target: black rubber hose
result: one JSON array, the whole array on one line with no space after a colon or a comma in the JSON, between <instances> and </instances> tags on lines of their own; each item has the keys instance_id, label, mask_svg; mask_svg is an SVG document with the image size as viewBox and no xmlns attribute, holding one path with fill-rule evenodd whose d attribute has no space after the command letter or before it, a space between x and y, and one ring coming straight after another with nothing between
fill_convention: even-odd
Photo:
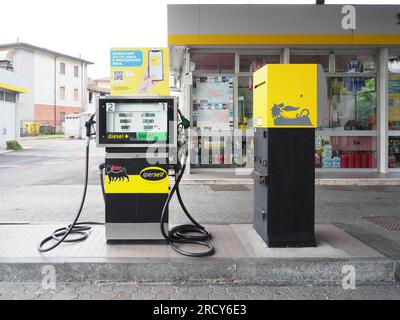
<instances>
[{"instance_id":1,"label":"black rubber hose","mask_svg":"<svg viewBox=\"0 0 400 320\"><path fill-rule=\"evenodd\" d=\"M175 251L180 254L191 257L201 257L213 255L215 253L215 249L212 244L206 241L211 239L211 233L205 230L205 228L198 223L190 214L184 204L179 189L179 184L186 168L186 164L184 164L176 180L174 185L165 202L162 211L160 222L161 233ZM175 192L177 193L178 200L185 214L193 224L178 225L169 230L168 235L164 228L165 214L171 199ZM201 252L191 252L180 249L177 244L197 244L208 248L208 250ZM197 233L197 235L190 234L192 233Z\"/></svg>"},{"instance_id":2,"label":"black rubber hose","mask_svg":"<svg viewBox=\"0 0 400 320\"><path fill-rule=\"evenodd\" d=\"M38 249L41 252L47 252L54 249L63 242L79 242L84 240L88 238L91 227L90 225L101 225L104 223L94 222L77 222L80 216L85 202L87 191L88 186L89 164L89 145L90 141L88 141L86 146L85 169L84 187L81 202L75 218L71 224L65 227L55 230L52 235L47 237L40 242ZM47 243L52 240L56 242L54 244L46 248L43 247ZM66 239L70 235L76 235L71 239Z\"/></svg>"}]
</instances>

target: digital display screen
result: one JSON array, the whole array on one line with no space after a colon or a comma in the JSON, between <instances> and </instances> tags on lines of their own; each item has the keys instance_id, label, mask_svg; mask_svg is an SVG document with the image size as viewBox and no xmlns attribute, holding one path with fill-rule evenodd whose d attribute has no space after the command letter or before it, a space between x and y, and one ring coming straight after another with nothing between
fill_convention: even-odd
<instances>
[{"instance_id":1,"label":"digital display screen","mask_svg":"<svg viewBox=\"0 0 400 320\"><path fill-rule=\"evenodd\" d=\"M119 139L134 141L167 141L168 135L168 102L142 102L138 103L126 102L107 102L105 107L106 109L106 134L109 139Z\"/></svg>"}]
</instances>

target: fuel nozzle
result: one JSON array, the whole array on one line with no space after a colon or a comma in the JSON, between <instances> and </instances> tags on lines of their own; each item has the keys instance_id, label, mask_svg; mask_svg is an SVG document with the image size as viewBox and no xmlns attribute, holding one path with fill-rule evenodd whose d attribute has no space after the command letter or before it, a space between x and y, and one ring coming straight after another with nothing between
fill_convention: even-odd
<instances>
[{"instance_id":1,"label":"fuel nozzle","mask_svg":"<svg viewBox=\"0 0 400 320\"><path fill-rule=\"evenodd\" d=\"M97 122L94 121L95 113L91 115L89 119L85 122L86 132L86 137L89 138L91 137L91 130L92 126Z\"/></svg>"},{"instance_id":2,"label":"fuel nozzle","mask_svg":"<svg viewBox=\"0 0 400 320\"><path fill-rule=\"evenodd\" d=\"M183 129L188 129L190 126L190 122L187 118L183 116L181 111L179 110L181 109L177 109L179 115L181 120L181 123L180 124L185 128Z\"/></svg>"}]
</instances>

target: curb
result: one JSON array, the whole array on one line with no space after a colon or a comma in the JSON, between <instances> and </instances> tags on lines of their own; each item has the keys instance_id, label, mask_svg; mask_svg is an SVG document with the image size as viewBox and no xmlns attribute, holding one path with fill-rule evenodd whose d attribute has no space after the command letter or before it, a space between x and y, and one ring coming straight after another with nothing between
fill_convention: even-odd
<instances>
[{"instance_id":1,"label":"curb","mask_svg":"<svg viewBox=\"0 0 400 320\"><path fill-rule=\"evenodd\" d=\"M335 179L319 178L315 178L315 185L322 186L400 186L400 179L378 178L363 178L357 179L349 178ZM181 185L253 185L254 183L253 179L244 178L242 179L238 178L226 179L209 179L195 178L187 179L183 178L181 181Z\"/></svg>"},{"instance_id":2,"label":"curb","mask_svg":"<svg viewBox=\"0 0 400 320\"><path fill-rule=\"evenodd\" d=\"M372 284L400 281L400 262L382 259L252 259L242 258L234 259L220 258L216 259L210 258L200 260L192 258L167 259L163 258L119 259L107 259L107 262L93 259L64 261L50 258L42 261L20 262L0 262L0 281L9 282L41 282L43 278L42 270L44 266L53 266L55 270L56 280L63 282L101 281L106 282L175 283L231 283L247 285L259 284L272 285L302 285L313 284L317 285L340 284L346 274L341 272L344 265L354 266L356 273L356 284Z\"/></svg>"},{"instance_id":3,"label":"curb","mask_svg":"<svg viewBox=\"0 0 400 320\"><path fill-rule=\"evenodd\" d=\"M5 154L12 152L14 152L14 150L0 150L0 155Z\"/></svg>"}]
</instances>

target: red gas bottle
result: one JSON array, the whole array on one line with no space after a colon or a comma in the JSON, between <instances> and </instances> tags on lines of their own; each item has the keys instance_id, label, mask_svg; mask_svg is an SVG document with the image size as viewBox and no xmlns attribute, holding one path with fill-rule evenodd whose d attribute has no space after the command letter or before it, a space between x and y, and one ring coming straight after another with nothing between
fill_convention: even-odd
<instances>
[{"instance_id":1,"label":"red gas bottle","mask_svg":"<svg viewBox=\"0 0 400 320\"><path fill-rule=\"evenodd\" d=\"M341 163L341 168L348 168L348 154L342 154L340 155Z\"/></svg>"},{"instance_id":2,"label":"red gas bottle","mask_svg":"<svg viewBox=\"0 0 400 320\"><path fill-rule=\"evenodd\" d=\"M358 154L355 154L355 166L353 167L358 168L362 168L362 155L360 153L356 153Z\"/></svg>"},{"instance_id":3,"label":"red gas bottle","mask_svg":"<svg viewBox=\"0 0 400 320\"><path fill-rule=\"evenodd\" d=\"M355 155L354 153L350 153L349 155L348 153L348 168L354 168L355 166Z\"/></svg>"}]
</instances>

